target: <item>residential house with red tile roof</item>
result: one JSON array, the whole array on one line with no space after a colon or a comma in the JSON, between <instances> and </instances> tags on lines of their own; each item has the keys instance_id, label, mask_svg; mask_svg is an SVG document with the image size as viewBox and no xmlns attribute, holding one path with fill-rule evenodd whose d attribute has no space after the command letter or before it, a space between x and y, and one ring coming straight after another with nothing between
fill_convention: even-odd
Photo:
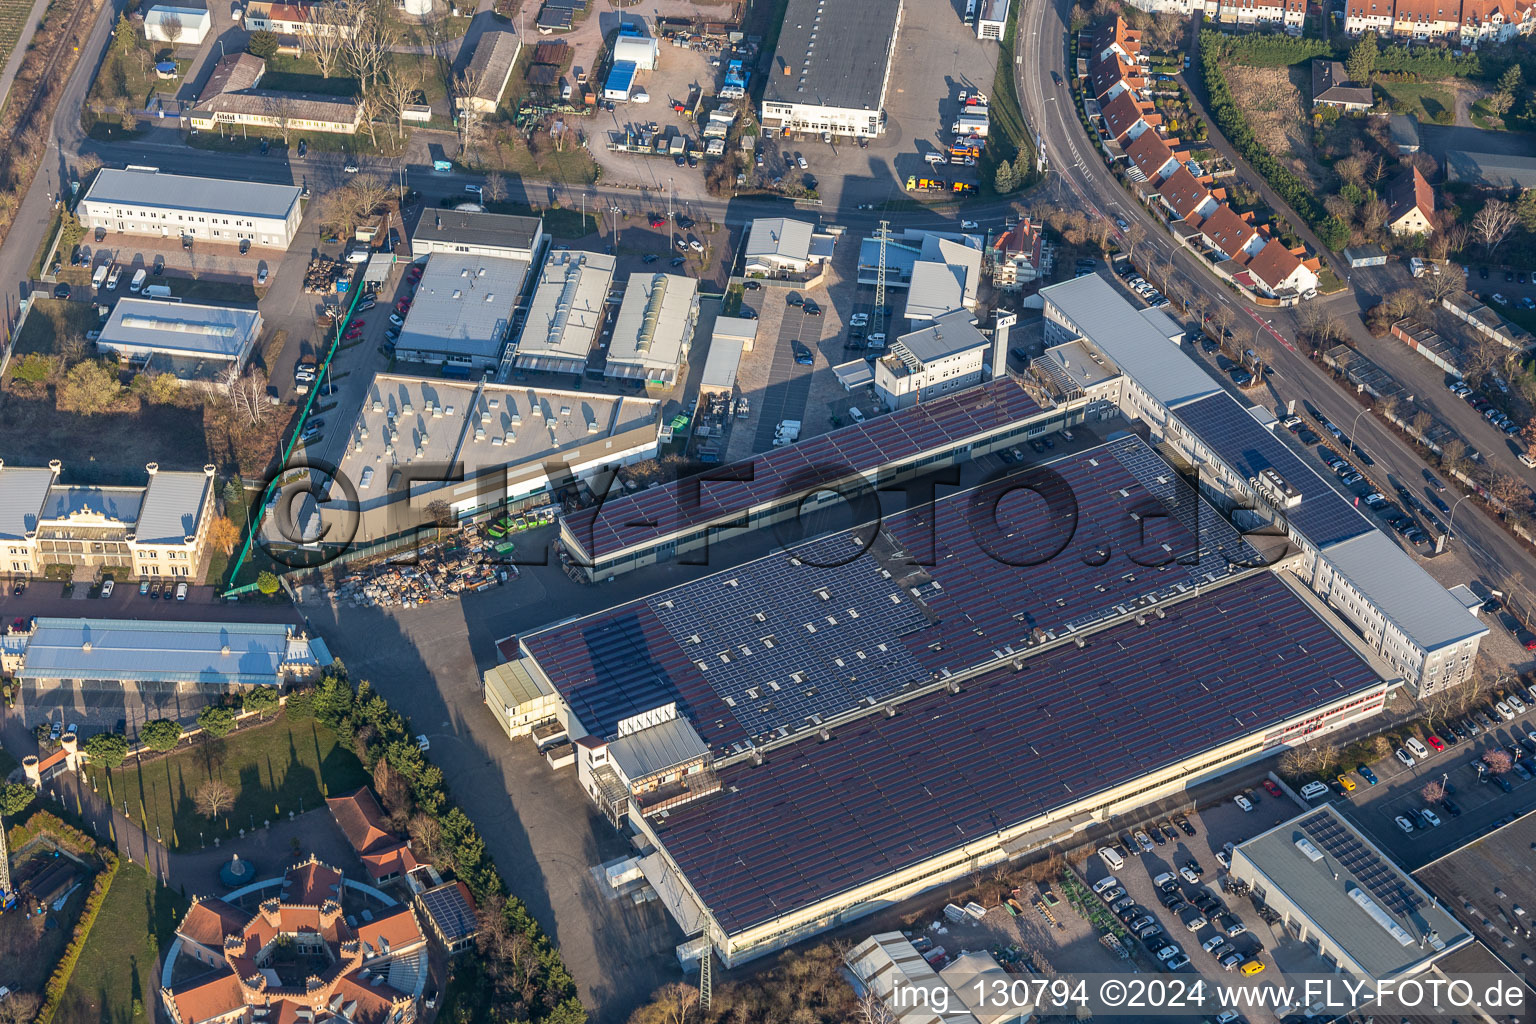
<instances>
[{"instance_id":1,"label":"residential house with red tile roof","mask_svg":"<svg viewBox=\"0 0 1536 1024\"><path fill-rule=\"evenodd\" d=\"M372 790L365 786L350 793L326 799L328 806L347 839L362 860L371 880L377 885L403 876L418 864L407 843L390 832Z\"/></svg>"},{"instance_id":2,"label":"residential house with red tile roof","mask_svg":"<svg viewBox=\"0 0 1536 1024\"><path fill-rule=\"evenodd\" d=\"M1224 259L1234 259L1255 253L1263 246L1264 238L1247 216L1237 214L1227 204L1222 204L1198 226L1204 241Z\"/></svg>"},{"instance_id":3,"label":"residential house with red tile roof","mask_svg":"<svg viewBox=\"0 0 1536 1024\"><path fill-rule=\"evenodd\" d=\"M1461 18L1461 0L1395 0L1393 34L1398 38L1416 41L1426 41L1458 38Z\"/></svg>"},{"instance_id":4,"label":"residential house with red tile roof","mask_svg":"<svg viewBox=\"0 0 1536 1024\"><path fill-rule=\"evenodd\" d=\"M1527 0L1462 0L1459 35L1462 46L1474 48L1486 43L1491 45L1506 42L1520 35L1529 35L1536 27L1536 4Z\"/></svg>"},{"instance_id":5,"label":"residential house with red tile roof","mask_svg":"<svg viewBox=\"0 0 1536 1024\"><path fill-rule=\"evenodd\" d=\"M1346 34L1354 36L1373 30L1385 39L1391 36L1394 19L1394 0L1347 0L1344 26Z\"/></svg>"},{"instance_id":6,"label":"residential house with red tile roof","mask_svg":"<svg viewBox=\"0 0 1536 1024\"><path fill-rule=\"evenodd\" d=\"M1245 268L1249 286L1270 297L1279 297L1292 294L1305 295L1315 290L1318 283L1315 265L1311 266L1277 239L1270 238L1259 251L1248 258Z\"/></svg>"},{"instance_id":7,"label":"residential house with red tile roof","mask_svg":"<svg viewBox=\"0 0 1536 1024\"><path fill-rule=\"evenodd\" d=\"M1179 166L1170 144L1179 140L1164 140L1154 132L1145 132L1124 149L1130 161L1129 176L1134 180L1144 180L1156 186Z\"/></svg>"},{"instance_id":8,"label":"residential house with red tile roof","mask_svg":"<svg viewBox=\"0 0 1536 1024\"><path fill-rule=\"evenodd\" d=\"M1197 227L1221 205L1202 182L1194 177L1187 167L1181 166L1162 183L1159 190L1163 203L1172 213L1174 218L1187 224L1191 227Z\"/></svg>"},{"instance_id":9,"label":"residential house with red tile roof","mask_svg":"<svg viewBox=\"0 0 1536 1024\"><path fill-rule=\"evenodd\" d=\"M1101 107L1102 125L1107 136L1112 140L1123 145L1135 140L1142 132L1162 126L1162 119L1150 102L1140 99L1131 91L1125 89Z\"/></svg>"},{"instance_id":10,"label":"residential house with red tile roof","mask_svg":"<svg viewBox=\"0 0 1536 1024\"><path fill-rule=\"evenodd\" d=\"M1039 274L1042 251L1042 233L1027 215L1006 231L993 238L987 252L994 286L1001 290L1013 292L1021 289L1023 284L1036 280Z\"/></svg>"},{"instance_id":11,"label":"residential house with red tile roof","mask_svg":"<svg viewBox=\"0 0 1536 1024\"><path fill-rule=\"evenodd\" d=\"M1418 169L1414 167L1410 172L1395 181L1388 193L1389 211L1387 225L1394 235L1431 234L1434 230L1434 214L1435 206L1433 189Z\"/></svg>"},{"instance_id":12,"label":"residential house with red tile roof","mask_svg":"<svg viewBox=\"0 0 1536 1024\"><path fill-rule=\"evenodd\" d=\"M1235 25L1280 25L1301 31L1305 13L1305 0L1221 0L1214 19L1224 24Z\"/></svg>"}]
</instances>

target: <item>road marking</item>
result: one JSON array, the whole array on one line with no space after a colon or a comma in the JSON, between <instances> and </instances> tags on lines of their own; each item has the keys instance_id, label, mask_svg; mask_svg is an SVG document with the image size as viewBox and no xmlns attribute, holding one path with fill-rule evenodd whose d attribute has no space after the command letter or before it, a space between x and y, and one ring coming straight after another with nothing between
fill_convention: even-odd
<instances>
[{"instance_id":1,"label":"road marking","mask_svg":"<svg viewBox=\"0 0 1536 1024\"><path fill-rule=\"evenodd\" d=\"M1257 325L1266 331L1286 348L1294 353L1300 354L1293 344L1286 339L1266 321L1250 310L1244 310L1254 320Z\"/></svg>"}]
</instances>

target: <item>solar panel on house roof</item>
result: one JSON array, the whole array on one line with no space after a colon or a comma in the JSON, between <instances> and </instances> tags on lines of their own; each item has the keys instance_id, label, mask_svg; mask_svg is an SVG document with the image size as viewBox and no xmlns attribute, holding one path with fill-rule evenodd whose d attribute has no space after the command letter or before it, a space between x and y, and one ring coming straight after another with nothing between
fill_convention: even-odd
<instances>
[{"instance_id":1,"label":"solar panel on house roof","mask_svg":"<svg viewBox=\"0 0 1536 1024\"><path fill-rule=\"evenodd\" d=\"M455 882L426 890L420 897L426 909L444 935L446 941L450 943L474 934L478 928L474 909L468 902Z\"/></svg>"},{"instance_id":2,"label":"solar panel on house roof","mask_svg":"<svg viewBox=\"0 0 1536 1024\"><path fill-rule=\"evenodd\" d=\"M1265 469L1273 469L1303 495L1300 504L1285 511L1290 524L1318 548L1371 531L1374 527L1348 501L1228 394L1222 393L1174 409L1173 414L1229 467L1249 481Z\"/></svg>"},{"instance_id":3,"label":"solar panel on house roof","mask_svg":"<svg viewBox=\"0 0 1536 1024\"><path fill-rule=\"evenodd\" d=\"M724 768L720 795L673 810L658 832L662 844L727 932L753 926L1136 778L1317 706L1378 684L1373 670L1270 573L1258 573L1172 606L1166 618L1119 625L1092 635L1083 649L1068 644L1026 660L1021 672L1006 668L966 681L956 695L943 690L903 703L893 719L873 714L838 728L827 743L812 738L769 752L764 765Z\"/></svg>"},{"instance_id":4,"label":"solar panel on house roof","mask_svg":"<svg viewBox=\"0 0 1536 1024\"><path fill-rule=\"evenodd\" d=\"M735 517L750 507L786 497L855 472L865 472L990 431L999 430L1038 414L1042 410L1015 379L1002 378L972 389L759 455L753 459L632 495L620 496L565 517L566 527L593 559L602 559L628 547L655 542L684 529Z\"/></svg>"}]
</instances>

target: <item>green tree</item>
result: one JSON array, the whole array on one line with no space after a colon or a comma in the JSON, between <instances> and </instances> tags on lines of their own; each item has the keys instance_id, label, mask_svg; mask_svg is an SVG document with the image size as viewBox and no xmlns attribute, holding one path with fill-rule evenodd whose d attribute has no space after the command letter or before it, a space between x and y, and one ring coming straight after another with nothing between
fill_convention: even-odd
<instances>
[{"instance_id":1,"label":"green tree","mask_svg":"<svg viewBox=\"0 0 1536 1024\"><path fill-rule=\"evenodd\" d=\"M1346 68L1350 81L1365 84L1369 83L1376 69L1379 56L1379 46L1374 32L1367 32L1357 41L1348 58Z\"/></svg>"},{"instance_id":2,"label":"green tree","mask_svg":"<svg viewBox=\"0 0 1536 1024\"><path fill-rule=\"evenodd\" d=\"M258 686L247 690L242 697L242 708L245 712L263 715L278 705L280 699L275 689L264 686Z\"/></svg>"},{"instance_id":3,"label":"green tree","mask_svg":"<svg viewBox=\"0 0 1536 1024\"><path fill-rule=\"evenodd\" d=\"M249 53L264 60L269 60L276 54L279 44L278 37L272 32L265 30L259 30L252 33L248 38L247 49Z\"/></svg>"},{"instance_id":4,"label":"green tree","mask_svg":"<svg viewBox=\"0 0 1536 1024\"><path fill-rule=\"evenodd\" d=\"M146 723L140 733L140 738L146 746L153 750L163 752L168 751L175 747L180 739L183 731L179 722L168 719L157 719Z\"/></svg>"},{"instance_id":5,"label":"green tree","mask_svg":"<svg viewBox=\"0 0 1536 1024\"><path fill-rule=\"evenodd\" d=\"M308 720L314 718L314 695L312 690L307 690L291 693L284 704L285 715L291 720L296 721Z\"/></svg>"},{"instance_id":6,"label":"green tree","mask_svg":"<svg viewBox=\"0 0 1536 1024\"><path fill-rule=\"evenodd\" d=\"M30 785L25 783L6 783L0 793L0 811L9 818L20 814L36 797L36 793Z\"/></svg>"},{"instance_id":7,"label":"green tree","mask_svg":"<svg viewBox=\"0 0 1536 1024\"><path fill-rule=\"evenodd\" d=\"M136 373L130 386L132 391L147 403L162 405L171 404L179 397L181 389L179 380L174 373L141 373Z\"/></svg>"},{"instance_id":8,"label":"green tree","mask_svg":"<svg viewBox=\"0 0 1536 1024\"><path fill-rule=\"evenodd\" d=\"M33 385L45 384L52 374L54 366L53 361L47 356L40 353L29 353L19 358L13 365L12 372L14 379Z\"/></svg>"},{"instance_id":9,"label":"green tree","mask_svg":"<svg viewBox=\"0 0 1536 1024\"><path fill-rule=\"evenodd\" d=\"M1516 205L1517 215L1521 223L1527 230L1536 231L1536 189L1526 189L1521 194Z\"/></svg>"},{"instance_id":10,"label":"green tree","mask_svg":"<svg viewBox=\"0 0 1536 1024\"><path fill-rule=\"evenodd\" d=\"M995 191L999 194L1009 194L1017 188L1017 176L1013 165L1006 159L999 162L996 170L994 183Z\"/></svg>"},{"instance_id":11,"label":"green tree","mask_svg":"<svg viewBox=\"0 0 1536 1024\"><path fill-rule=\"evenodd\" d=\"M57 405L60 410L89 416L107 412L123 396L123 390L115 364L105 361L85 360L72 367L57 388Z\"/></svg>"},{"instance_id":12,"label":"green tree","mask_svg":"<svg viewBox=\"0 0 1536 1024\"><path fill-rule=\"evenodd\" d=\"M1519 63L1512 63L1500 78L1498 84L1498 90L1513 95L1517 93L1523 83L1523 69Z\"/></svg>"},{"instance_id":13,"label":"green tree","mask_svg":"<svg viewBox=\"0 0 1536 1024\"><path fill-rule=\"evenodd\" d=\"M119 18L114 29L111 49L119 54L126 54L132 51L138 44L138 35L131 20L125 14Z\"/></svg>"},{"instance_id":14,"label":"green tree","mask_svg":"<svg viewBox=\"0 0 1536 1024\"><path fill-rule=\"evenodd\" d=\"M257 587L260 593L269 596L275 595L281 587L277 576L268 571L262 571L259 575L257 581Z\"/></svg>"},{"instance_id":15,"label":"green tree","mask_svg":"<svg viewBox=\"0 0 1536 1024\"><path fill-rule=\"evenodd\" d=\"M84 749L91 762L102 765L108 769L115 769L123 763L129 751L129 743L122 734L110 732L94 734L86 741Z\"/></svg>"},{"instance_id":16,"label":"green tree","mask_svg":"<svg viewBox=\"0 0 1536 1024\"><path fill-rule=\"evenodd\" d=\"M202 709L197 716L197 722L199 726L207 736L216 739L224 737L236 726L236 716L233 710L227 707L210 705Z\"/></svg>"},{"instance_id":17,"label":"green tree","mask_svg":"<svg viewBox=\"0 0 1536 1024\"><path fill-rule=\"evenodd\" d=\"M244 527L247 517L246 495L243 483L237 475L227 482L222 492L223 509L225 516L235 523L237 527Z\"/></svg>"},{"instance_id":18,"label":"green tree","mask_svg":"<svg viewBox=\"0 0 1536 1024\"><path fill-rule=\"evenodd\" d=\"M1324 245L1331 250L1338 251L1348 244L1350 236L1350 229L1347 223L1337 216L1331 216L1317 228L1318 236Z\"/></svg>"}]
</instances>

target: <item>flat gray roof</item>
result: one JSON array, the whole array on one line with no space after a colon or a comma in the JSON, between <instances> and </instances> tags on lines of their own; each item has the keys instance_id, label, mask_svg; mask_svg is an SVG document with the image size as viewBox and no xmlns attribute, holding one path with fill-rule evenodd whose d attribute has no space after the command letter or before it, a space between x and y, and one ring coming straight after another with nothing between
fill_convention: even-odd
<instances>
[{"instance_id":1,"label":"flat gray roof","mask_svg":"<svg viewBox=\"0 0 1536 1024\"><path fill-rule=\"evenodd\" d=\"M811 239L814 228L811 223L788 218L772 217L753 219L744 252L746 257L772 256L792 260L805 261L810 258Z\"/></svg>"},{"instance_id":2,"label":"flat gray roof","mask_svg":"<svg viewBox=\"0 0 1536 1024\"><path fill-rule=\"evenodd\" d=\"M212 479L207 473L159 471L151 475L144 494L135 530L138 543L156 543L183 544L187 536L195 536L207 489L211 486Z\"/></svg>"},{"instance_id":3,"label":"flat gray roof","mask_svg":"<svg viewBox=\"0 0 1536 1024\"><path fill-rule=\"evenodd\" d=\"M39 516L47 501L54 478L53 472L45 467L6 467L0 462L0 538L22 540L27 533L37 529Z\"/></svg>"},{"instance_id":4,"label":"flat gray roof","mask_svg":"<svg viewBox=\"0 0 1536 1024\"><path fill-rule=\"evenodd\" d=\"M725 390L734 390L744 345L741 340L729 337L722 337L717 333L712 339L704 366L700 383L701 389Z\"/></svg>"},{"instance_id":5,"label":"flat gray roof","mask_svg":"<svg viewBox=\"0 0 1536 1024\"><path fill-rule=\"evenodd\" d=\"M412 235L413 246L426 242L508 248L527 251L530 255L542 232L541 218L472 211L439 209L423 213Z\"/></svg>"},{"instance_id":6,"label":"flat gray roof","mask_svg":"<svg viewBox=\"0 0 1536 1024\"><path fill-rule=\"evenodd\" d=\"M978 21L1006 22L1009 9L1010 0L982 0L978 17Z\"/></svg>"},{"instance_id":7,"label":"flat gray roof","mask_svg":"<svg viewBox=\"0 0 1536 1024\"><path fill-rule=\"evenodd\" d=\"M554 250L549 255L541 269L517 345L515 365L522 369L580 373L585 368L587 357L602 321L603 309L613 277L615 262L613 256L594 252Z\"/></svg>"},{"instance_id":8,"label":"flat gray roof","mask_svg":"<svg viewBox=\"0 0 1536 1024\"><path fill-rule=\"evenodd\" d=\"M1536 157L1490 153L1479 153L1449 150L1445 154L1447 180L1461 181L1498 188L1520 187L1525 188L1536 188Z\"/></svg>"},{"instance_id":9,"label":"flat gray roof","mask_svg":"<svg viewBox=\"0 0 1536 1024\"><path fill-rule=\"evenodd\" d=\"M946 314L963 309L966 292L966 271L964 267L932 261L922 260L914 263L904 314L906 318L918 321L934 320Z\"/></svg>"},{"instance_id":10,"label":"flat gray roof","mask_svg":"<svg viewBox=\"0 0 1536 1024\"><path fill-rule=\"evenodd\" d=\"M1328 804L1302 814L1236 846L1233 858L1233 875L1250 879L1256 872L1270 890L1278 890L1336 947L1345 951L1376 980L1412 972L1440 953L1428 941L1433 933L1446 950L1470 941L1471 935L1412 878ZM1362 905L1360 895L1366 896L1369 905Z\"/></svg>"},{"instance_id":11,"label":"flat gray roof","mask_svg":"<svg viewBox=\"0 0 1536 1024\"><path fill-rule=\"evenodd\" d=\"M629 277L613 332L608 354L608 375L671 382L684 356L684 343L690 341L697 318L698 300L697 281L692 278L661 273L651 274L636 272Z\"/></svg>"},{"instance_id":12,"label":"flat gray roof","mask_svg":"<svg viewBox=\"0 0 1536 1024\"><path fill-rule=\"evenodd\" d=\"M1169 409L1222 391L1218 383L1174 343L1141 315L1138 309L1101 276L1093 274L1041 289L1040 294L1063 313L1078 331L1158 401Z\"/></svg>"},{"instance_id":13,"label":"flat gray roof","mask_svg":"<svg viewBox=\"0 0 1536 1024\"><path fill-rule=\"evenodd\" d=\"M390 471L421 461L459 463L466 481L484 471L505 468L508 481L515 481L521 468L590 443L641 429L654 429L659 417L659 402L647 399L509 385L486 384L381 373L375 376L351 425L341 469L358 487L358 501L364 510L386 505L403 495L389 486ZM431 484L419 483L413 487L413 502Z\"/></svg>"},{"instance_id":14,"label":"flat gray roof","mask_svg":"<svg viewBox=\"0 0 1536 1024\"><path fill-rule=\"evenodd\" d=\"M121 298L116 304L98 340L98 347L144 352L149 350L180 356L194 356L224 360L235 360L247 346L261 319L256 310L135 298Z\"/></svg>"},{"instance_id":15,"label":"flat gray roof","mask_svg":"<svg viewBox=\"0 0 1536 1024\"><path fill-rule=\"evenodd\" d=\"M519 259L438 251L429 257L396 346L402 350L426 350L497 359L531 264Z\"/></svg>"},{"instance_id":16,"label":"flat gray roof","mask_svg":"<svg viewBox=\"0 0 1536 1024\"><path fill-rule=\"evenodd\" d=\"M299 186L182 175L153 171L102 169L87 192L84 201L186 210L202 213L283 220L300 200L301 190Z\"/></svg>"},{"instance_id":17,"label":"flat gray roof","mask_svg":"<svg viewBox=\"0 0 1536 1024\"><path fill-rule=\"evenodd\" d=\"M1452 594L1395 543L1378 529L1328 546L1323 553L1324 558L1383 614L1424 650L1431 651L1489 632L1488 628Z\"/></svg>"},{"instance_id":18,"label":"flat gray roof","mask_svg":"<svg viewBox=\"0 0 1536 1024\"><path fill-rule=\"evenodd\" d=\"M784 15L780 35L762 99L766 102L877 111L881 107L888 63L892 56L903 0L866 0L856 3L845 0L791 0Z\"/></svg>"},{"instance_id":19,"label":"flat gray roof","mask_svg":"<svg viewBox=\"0 0 1536 1024\"><path fill-rule=\"evenodd\" d=\"M631 782L702 757L709 753L709 748L686 718L679 716L654 726L622 736L609 744L609 753Z\"/></svg>"},{"instance_id":20,"label":"flat gray roof","mask_svg":"<svg viewBox=\"0 0 1536 1024\"><path fill-rule=\"evenodd\" d=\"M900 336L892 347L898 351L903 349L921 363L929 363L955 354L991 345L975 326L974 315L965 309L939 316L931 326Z\"/></svg>"},{"instance_id":21,"label":"flat gray roof","mask_svg":"<svg viewBox=\"0 0 1536 1024\"><path fill-rule=\"evenodd\" d=\"M127 682L168 681L210 684L276 684L283 665L319 664L307 641L290 635L291 626L285 624L118 620L82 618L38 618L26 645L25 663L18 676L23 679L94 679Z\"/></svg>"}]
</instances>

